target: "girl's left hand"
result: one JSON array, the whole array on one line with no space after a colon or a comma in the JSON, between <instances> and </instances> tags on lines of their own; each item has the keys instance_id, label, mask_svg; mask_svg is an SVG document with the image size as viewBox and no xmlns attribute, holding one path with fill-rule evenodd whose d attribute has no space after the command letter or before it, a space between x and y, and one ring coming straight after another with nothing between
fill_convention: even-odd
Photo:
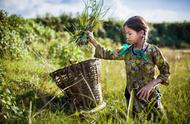
<instances>
[{"instance_id":1,"label":"girl's left hand","mask_svg":"<svg viewBox=\"0 0 190 124\"><path fill-rule=\"evenodd\" d=\"M154 87L154 83L152 82L150 82L147 84L138 91L137 96L139 96L139 100L140 99L148 101L148 99L152 90Z\"/></svg>"}]
</instances>

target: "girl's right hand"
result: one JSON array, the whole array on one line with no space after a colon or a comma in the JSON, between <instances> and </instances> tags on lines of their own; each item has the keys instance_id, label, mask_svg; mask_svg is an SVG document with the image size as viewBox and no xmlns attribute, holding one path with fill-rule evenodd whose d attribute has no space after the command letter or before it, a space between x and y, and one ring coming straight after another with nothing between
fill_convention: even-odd
<instances>
[{"instance_id":1,"label":"girl's right hand","mask_svg":"<svg viewBox=\"0 0 190 124\"><path fill-rule=\"evenodd\" d=\"M89 42L94 45L95 48L97 45L97 43L94 37L93 32L88 31L86 32L89 38Z\"/></svg>"},{"instance_id":2,"label":"girl's right hand","mask_svg":"<svg viewBox=\"0 0 190 124\"><path fill-rule=\"evenodd\" d=\"M87 31L87 35L88 35L90 40L93 40L94 38L93 32Z\"/></svg>"}]
</instances>

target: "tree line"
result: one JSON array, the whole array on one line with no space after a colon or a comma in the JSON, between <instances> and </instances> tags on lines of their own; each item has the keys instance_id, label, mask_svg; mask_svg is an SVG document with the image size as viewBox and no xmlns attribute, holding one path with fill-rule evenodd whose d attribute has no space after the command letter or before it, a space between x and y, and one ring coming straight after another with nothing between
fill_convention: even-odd
<instances>
[{"instance_id":1,"label":"tree line","mask_svg":"<svg viewBox=\"0 0 190 124\"><path fill-rule=\"evenodd\" d=\"M159 23L149 23L150 30L149 35L149 42L150 42L163 47L180 48L185 48L190 47L190 22L184 21L185 22L181 22L165 23L167 22ZM71 15L64 13L58 17L55 17L47 14L46 17L38 17L34 19L34 21L41 25L50 27L56 31L66 31L73 32L78 25L79 19L76 15L75 17L70 14ZM123 20L109 19L107 20L102 20L98 22L97 21L96 27L94 31L95 36L105 38L109 38L113 40L113 42L117 42L124 43L125 41L124 34L123 36L122 26L125 22Z\"/></svg>"}]
</instances>

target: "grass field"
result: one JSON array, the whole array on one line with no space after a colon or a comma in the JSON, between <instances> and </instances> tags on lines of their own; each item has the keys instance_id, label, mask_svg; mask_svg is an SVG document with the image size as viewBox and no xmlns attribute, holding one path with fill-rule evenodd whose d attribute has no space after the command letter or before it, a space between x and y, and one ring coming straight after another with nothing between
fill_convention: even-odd
<instances>
[{"instance_id":1,"label":"grass field","mask_svg":"<svg viewBox=\"0 0 190 124\"><path fill-rule=\"evenodd\" d=\"M55 84L48 75L49 70L39 62L35 61L31 58L27 58L26 60L18 61L4 60L0 60L2 64L6 70L6 77L4 81L4 87L8 87L15 91L17 98L22 98L22 100L17 102L20 109L27 111L24 115L20 120L14 121L14 119L6 120L8 124L9 123L23 123L46 124L71 124L69 123L78 124L88 123L107 124L119 124L126 123L127 119L126 103L124 95L124 90L126 85L125 72L125 66L123 61L101 60L101 82L102 88L103 98L107 105L104 109L94 114L87 114L82 117L79 113L77 113L70 115L66 115L60 108L60 106L55 106L53 109L48 106L41 109L41 103L38 103L37 99L41 99L48 95L53 95L51 96L60 95L59 90ZM190 50L173 50L166 48L162 48L164 55L168 61L170 65L171 74L170 79L170 86L159 85L162 93L162 102L167 114L168 120L170 124L188 124L190 121L190 69ZM139 122L133 119L133 122L139 123ZM146 121L143 123L151 123Z\"/></svg>"}]
</instances>

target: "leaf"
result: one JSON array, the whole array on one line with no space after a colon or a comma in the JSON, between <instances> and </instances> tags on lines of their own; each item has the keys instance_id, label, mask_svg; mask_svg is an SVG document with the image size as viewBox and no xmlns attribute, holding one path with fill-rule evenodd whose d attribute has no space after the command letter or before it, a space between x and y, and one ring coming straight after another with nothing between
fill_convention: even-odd
<instances>
[{"instance_id":1,"label":"leaf","mask_svg":"<svg viewBox=\"0 0 190 124\"><path fill-rule=\"evenodd\" d=\"M129 104L127 110L127 124L132 122L132 116L133 112L132 114L133 110L134 96L134 89L132 89L132 91L130 93L130 97Z\"/></svg>"}]
</instances>

